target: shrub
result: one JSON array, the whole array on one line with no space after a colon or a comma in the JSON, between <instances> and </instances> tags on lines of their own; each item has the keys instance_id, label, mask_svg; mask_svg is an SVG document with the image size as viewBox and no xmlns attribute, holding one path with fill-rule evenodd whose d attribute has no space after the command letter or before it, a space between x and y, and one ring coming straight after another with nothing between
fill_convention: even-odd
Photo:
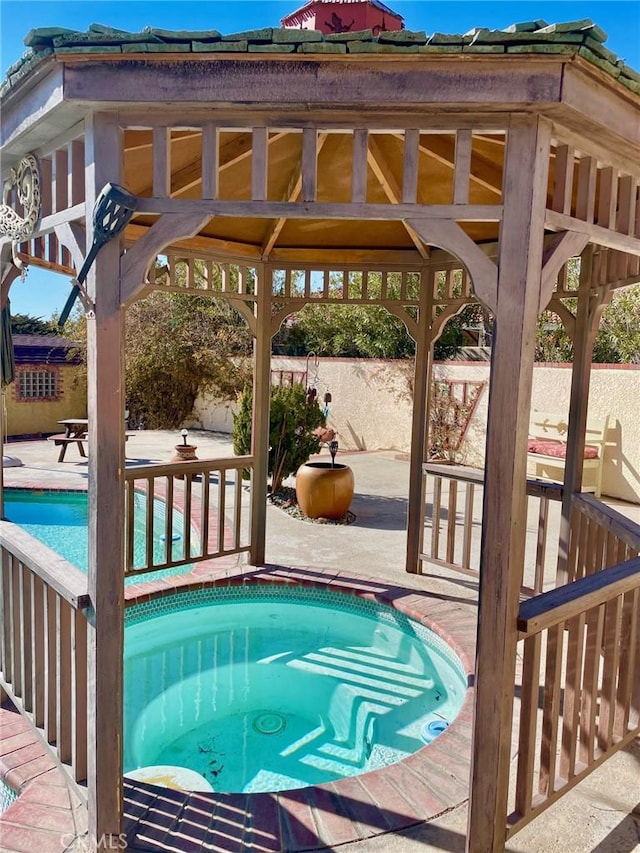
<instances>
[{"instance_id":1,"label":"shrub","mask_svg":"<svg viewBox=\"0 0 640 853\"><path fill-rule=\"evenodd\" d=\"M320 442L313 430L325 425L325 417L316 400L308 401L304 386L298 382L292 385L272 386L270 396L270 415L268 472L271 477L271 493L279 492L284 479L297 471L298 467L320 450ZM234 453L242 455L249 454L251 450L252 385L247 383L239 399L239 412L234 416L233 433Z\"/></svg>"}]
</instances>

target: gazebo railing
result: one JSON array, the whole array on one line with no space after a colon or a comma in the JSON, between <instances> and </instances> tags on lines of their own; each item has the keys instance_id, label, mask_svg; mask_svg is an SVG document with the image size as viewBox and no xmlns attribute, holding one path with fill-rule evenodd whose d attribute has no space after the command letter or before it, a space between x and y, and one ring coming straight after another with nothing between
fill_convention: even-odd
<instances>
[{"instance_id":1,"label":"gazebo railing","mask_svg":"<svg viewBox=\"0 0 640 853\"><path fill-rule=\"evenodd\" d=\"M85 610L89 607L87 576L50 549L36 540L14 523L0 520L1 585L0 685L17 708L28 718L72 782L83 782L87 777L87 623Z\"/></svg>"},{"instance_id":2,"label":"gazebo railing","mask_svg":"<svg viewBox=\"0 0 640 853\"><path fill-rule=\"evenodd\" d=\"M436 565L477 578L479 574L479 557L484 479L482 471L466 467L426 463L423 467L423 503L425 514L420 551L421 572L429 572L429 565ZM527 569L521 591L526 595L538 594L547 585L555 581L557 558L557 543L549 540L550 516L553 511L559 512L564 487L558 484L531 480L526 482L529 501L526 537Z\"/></svg>"},{"instance_id":3,"label":"gazebo railing","mask_svg":"<svg viewBox=\"0 0 640 853\"><path fill-rule=\"evenodd\" d=\"M640 553L640 527L617 511L601 503L598 499L586 494L574 494L572 498L569 545L567 565L567 580L573 581L600 571L605 568L627 561Z\"/></svg>"},{"instance_id":4,"label":"gazebo railing","mask_svg":"<svg viewBox=\"0 0 640 853\"><path fill-rule=\"evenodd\" d=\"M172 568L248 551L250 547L248 525L248 514L242 504L242 475L253 470L253 456L240 456L231 458L187 461L174 463L132 466L125 470L125 574L134 575Z\"/></svg>"},{"instance_id":5,"label":"gazebo railing","mask_svg":"<svg viewBox=\"0 0 640 853\"><path fill-rule=\"evenodd\" d=\"M565 793L612 754L633 740L640 732L640 558L636 557L618 565L606 568L521 603L518 622L523 656L519 725L517 733L517 770L511 793L508 834L512 835Z\"/></svg>"}]
</instances>

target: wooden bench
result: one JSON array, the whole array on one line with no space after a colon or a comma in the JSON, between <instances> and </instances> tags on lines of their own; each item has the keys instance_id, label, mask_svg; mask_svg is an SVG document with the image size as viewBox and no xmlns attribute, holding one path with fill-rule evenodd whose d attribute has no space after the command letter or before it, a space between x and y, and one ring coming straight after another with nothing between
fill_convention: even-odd
<instances>
[{"instance_id":1,"label":"wooden bench","mask_svg":"<svg viewBox=\"0 0 640 853\"><path fill-rule=\"evenodd\" d=\"M58 462L63 462L65 457L66 451L68 446L73 443L77 444L80 456L87 459L84 444L87 440L87 436L68 436L65 434L53 434L46 439L53 442L55 446L60 446L61 448L58 458ZM125 443L131 436L135 436L136 432L125 432Z\"/></svg>"},{"instance_id":2,"label":"wooden bench","mask_svg":"<svg viewBox=\"0 0 640 853\"><path fill-rule=\"evenodd\" d=\"M530 417L527 459L528 469L534 477L562 482L564 478L564 470L566 455L566 440L568 429L568 422L565 418L552 413L533 411ZM583 465L583 472L590 472L589 482L583 482L582 491L593 492L599 499L601 492L604 457L608 424L608 417L602 420L588 420L585 436L585 449ZM554 470L559 476L552 475Z\"/></svg>"}]
</instances>

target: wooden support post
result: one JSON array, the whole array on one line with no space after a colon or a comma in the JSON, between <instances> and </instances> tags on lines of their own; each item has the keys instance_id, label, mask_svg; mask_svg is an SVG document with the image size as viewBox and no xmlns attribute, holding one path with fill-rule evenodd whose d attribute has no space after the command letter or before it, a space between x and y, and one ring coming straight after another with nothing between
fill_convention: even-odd
<instances>
[{"instance_id":1,"label":"wooden support post","mask_svg":"<svg viewBox=\"0 0 640 853\"><path fill-rule=\"evenodd\" d=\"M582 252L581 259L575 334L573 340L574 346L567 440L567 452L564 470L564 490L561 517L556 586L565 585L568 581L567 559L568 561L572 496L582 488L584 452L593 345L602 308L592 317L592 287L594 275L594 246L590 245Z\"/></svg>"},{"instance_id":2,"label":"wooden support post","mask_svg":"<svg viewBox=\"0 0 640 853\"><path fill-rule=\"evenodd\" d=\"M265 561L266 515L269 443L270 376L271 354L271 326L270 299L272 284L272 269L268 266L258 266L256 271L257 279L256 327L254 344L253 399L251 452L254 459L253 475L251 482L251 519L250 560L253 565L263 565Z\"/></svg>"},{"instance_id":3,"label":"wooden support post","mask_svg":"<svg viewBox=\"0 0 640 853\"><path fill-rule=\"evenodd\" d=\"M517 637L517 617L524 560L527 510L526 483L526 445L532 385L536 323L540 290L550 133L549 125L541 119L513 118L508 132L503 187L504 214L500 231L495 337L492 352L480 568L480 584L473 750L467 844L469 853L503 852L505 844Z\"/></svg>"},{"instance_id":4,"label":"wooden support post","mask_svg":"<svg viewBox=\"0 0 640 853\"><path fill-rule=\"evenodd\" d=\"M123 319L120 307L120 240L115 237L100 250L87 278L87 289L95 307L95 315L87 317L87 345L89 480L89 557L88 580L91 608L88 617L88 783L89 837L99 840L102 849L118 849L122 810L123 641L124 597L123 534L124 505L123 376ZM107 181L120 183L122 171L122 133L108 115L96 114L86 121L86 169L87 235L92 231L91 219L94 200Z\"/></svg>"},{"instance_id":5,"label":"wooden support post","mask_svg":"<svg viewBox=\"0 0 640 853\"><path fill-rule=\"evenodd\" d=\"M433 348L432 350L431 331L433 309L434 271L421 273L420 305L417 328L416 347L414 371L414 383L408 503L407 516L406 573L418 573L420 566L419 558L422 526L424 522L423 479L423 465L428 434L428 403L431 381Z\"/></svg>"}]
</instances>

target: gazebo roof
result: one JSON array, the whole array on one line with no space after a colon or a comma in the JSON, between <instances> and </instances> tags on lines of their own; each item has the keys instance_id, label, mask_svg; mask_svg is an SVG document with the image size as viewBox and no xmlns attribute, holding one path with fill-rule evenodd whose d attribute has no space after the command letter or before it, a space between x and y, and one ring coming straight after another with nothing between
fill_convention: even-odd
<instances>
[{"instance_id":1,"label":"gazebo roof","mask_svg":"<svg viewBox=\"0 0 640 853\"><path fill-rule=\"evenodd\" d=\"M403 30L373 34L371 30L323 35L320 31L282 28L266 28L223 35L216 30L198 31L172 31L150 27L134 33L93 23L85 33L54 27L32 29L24 41L29 48L23 57L8 69L0 93L4 95L32 72L37 65L51 55L61 58L69 54L196 53L265 53L406 54L562 54L582 57L636 93L640 93L640 74L604 46L607 34L589 19L550 24L542 20L515 23L501 30L478 27L464 34L448 34Z\"/></svg>"},{"instance_id":2,"label":"gazebo roof","mask_svg":"<svg viewBox=\"0 0 640 853\"><path fill-rule=\"evenodd\" d=\"M150 203L155 177L152 155L155 125L168 118L166 197L185 204L203 196L203 125L214 122L220 167L215 200L226 204L226 213L212 204L210 222L179 248L197 248L217 257L253 261L297 259L315 262L320 253L332 253L332 259L374 262L379 252L391 263L418 263L426 257L424 245L399 218L385 215L402 204L406 151L403 127L416 131L416 203L447 206L454 196L457 128L462 115L473 135L470 145L468 215L456 217L469 238L477 243L496 243L499 224L494 214L502 192L506 130L514 115L535 114L562 130L579 163L584 139L589 141L589 153L624 174L634 173L634 151L640 140L637 121L640 75L605 47L606 33L589 19L565 23L523 22L496 31L480 27L461 35L407 31L334 33L270 27L224 35L217 31L171 31L149 27L136 34L93 23L86 33L60 28L33 29L24 40L30 51L9 70L1 89L3 122L0 138L6 168L31 151L47 152L53 140L67 138L90 113L118 109L124 128L122 183L142 201L125 234L130 245L146 233L160 209ZM313 208L304 209L304 219L289 215L293 204L304 205L302 189L303 130L312 114L317 131ZM341 222L329 208L354 201L354 157L362 155L359 198L378 212L361 217L353 204ZM264 126L264 187L255 186L252 127ZM276 206L272 217L259 215L251 202L255 189ZM366 128L368 141L357 154L353 137L355 127ZM554 135L547 191L551 199L556 164ZM578 182L571 189L575 209Z\"/></svg>"}]
</instances>

